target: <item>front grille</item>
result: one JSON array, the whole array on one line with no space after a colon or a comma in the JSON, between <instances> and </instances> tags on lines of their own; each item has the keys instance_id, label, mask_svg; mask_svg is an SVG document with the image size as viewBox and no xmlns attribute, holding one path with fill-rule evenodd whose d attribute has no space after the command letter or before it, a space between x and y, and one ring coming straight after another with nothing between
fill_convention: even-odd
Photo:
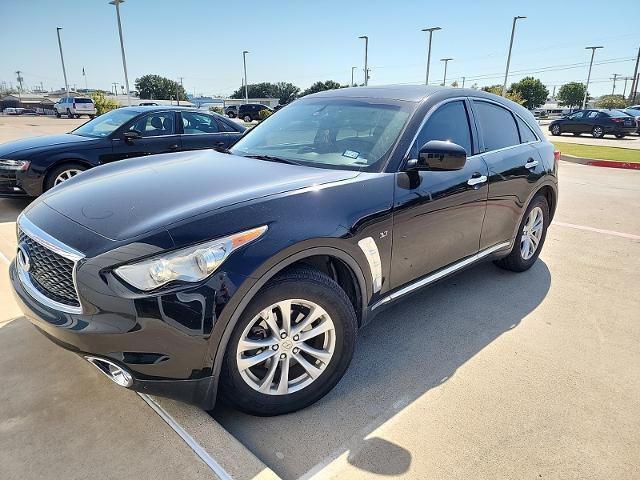
<instances>
[{"instance_id":1,"label":"front grille","mask_svg":"<svg viewBox=\"0 0 640 480\"><path fill-rule=\"evenodd\" d=\"M27 246L30 266L28 274L33 286L44 295L59 303L70 306L76 307L80 306L75 287L73 277L74 262L56 253L34 240L19 229L19 243Z\"/></svg>"}]
</instances>

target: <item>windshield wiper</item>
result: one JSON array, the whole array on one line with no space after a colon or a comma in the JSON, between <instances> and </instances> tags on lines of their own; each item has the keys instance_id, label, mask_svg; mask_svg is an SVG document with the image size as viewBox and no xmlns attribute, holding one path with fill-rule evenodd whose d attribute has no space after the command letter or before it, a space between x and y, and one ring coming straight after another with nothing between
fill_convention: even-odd
<instances>
[{"instance_id":1,"label":"windshield wiper","mask_svg":"<svg viewBox=\"0 0 640 480\"><path fill-rule=\"evenodd\" d=\"M252 158L269 161L294 165L301 165L301 164L292 160L287 159L279 157L267 155L253 154L247 155L241 155L247 158Z\"/></svg>"}]
</instances>

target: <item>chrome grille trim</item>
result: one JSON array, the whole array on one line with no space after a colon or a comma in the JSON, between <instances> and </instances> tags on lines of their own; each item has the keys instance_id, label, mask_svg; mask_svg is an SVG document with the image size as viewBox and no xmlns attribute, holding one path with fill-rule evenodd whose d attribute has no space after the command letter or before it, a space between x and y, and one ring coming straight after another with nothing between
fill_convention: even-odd
<instances>
[{"instance_id":1,"label":"chrome grille trim","mask_svg":"<svg viewBox=\"0 0 640 480\"><path fill-rule=\"evenodd\" d=\"M40 289L35 286L29 273L24 271L16 261L16 268L21 282L30 296L44 305L56 310L67 313L81 314L83 310L79 298L77 287L76 274L78 261L85 257L83 254L59 241L38 227L22 214L18 217L17 223L18 229L18 241L21 232L35 242L50 250L56 254L73 262L72 277L72 281L75 293L79 306L68 305L57 301L44 294Z\"/></svg>"}]
</instances>

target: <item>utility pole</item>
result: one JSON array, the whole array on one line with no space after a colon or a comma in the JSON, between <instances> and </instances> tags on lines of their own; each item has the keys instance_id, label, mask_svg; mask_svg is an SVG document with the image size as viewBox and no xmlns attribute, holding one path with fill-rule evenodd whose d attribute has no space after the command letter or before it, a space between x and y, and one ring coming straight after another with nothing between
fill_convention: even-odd
<instances>
[{"instance_id":1,"label":"utility pole","mask_svg":"<svg viewBox=\"0 0 640 480\"><path fill-rule=\"evenodd\" d=\"M592 46L590 47L586 47L584 48L588 50L591 49L592 53L588 72L588 76L585 89L585 94L583 100L582 107L583 111L586 107L586 105L588 94L588 90L590 79L595 52L598 49L604 48L601 46Z\"/></svg>"},{"instance_id":2,"label":"utility pole","mask_svg":"<svg viewBox=\"0 0 640 480\"><path fill-rule=\"evenodd\" d=\"M427 61L426 70L425 85L428 85L429 81L430 64L431 56L432 33L435 31L441 30L441 27L431 27L429 28L422 29L423 32L429 32L428 49Z\"/></svg>"},{"instance_id":3,"label":"utility pole","mask_svg":"<svg viewBox=\"0 0 640 480\"><path fill-rule=\"evenodd\" d=\"M465 82L466 78L464 75L462 78L462 88L466 87L465 86Z\"/></svg>"},{"instance_id":4,"label":"utility pole","mask_svg":"<svg viewBox=\"0 0 640 480\"><path fill-rule=\"evenodd\" d=\"M122 59L125 79L128 106L131 106L130 90L129 86L127 69L126 60L121 23L120 13L119 8L120 3L124 3L124 0L113 0L108 2L116 7L117 20L119 33Z\"/></svg>"},{"instance_id":5,"label":"utility pole","mask_svg":"<svg viewBox=\"0 0 640 480\"><path fill-rule=\"evenodd\" d=\"M21 102L21 95L23 88L23 78L21 75L22 72L19 70L15 72L17 76L17 80L19 84L18 93L19 99L20 104Z\"/></svg>"},{"instance_id":6,"label":"utility pole","mask_svg":"<svg viewBox=\"0 0 640 480\"><path fill-rule=\"evenodd\" d=\"M357 37L365 40L365 47L364 68L364 83L365 87L368 86L369 73L368 64L368 40L369 40L368 36L364 35L365 36L361 36Z\"/></svg>"},{"instance_id":7,"label":"utility pole","mask_svg":"<svg viewBox=\"0 0 640 480\"><path fill-rule=\"evenodd\" d=\"M615 93L616 82L617 78L621 76L620 74L614 73L612 78L613 82L612 95L616 94Z\"/></svg>"},{"instance_id":8,"label":"utility pole","mask_svg":"<svg viewBox=\"0 0 640 480\"><path fill-rule=\"evenodd\" d=\"M502 89L502 96L505 96L506 92L506 88L509 69L511 57L515 31L516 24L517 20L527 18L524 16L517 16L513 18L512 30L511 33L510 42L507 61L505 73L504 81Z\"/></svg>"},{"instance_id":9,"label":"utility pole","mask_svg":"<svg viewBox=\"0 0 640 480\"><path fill-rule=\"evenodd\" d=\"M626 98L626 92L627 84L628 80L633 80L633 78L628 76L621 78L624 80L623 95L622 93L623 98Z\"/></svg>"},{"instance_id":10,"label":"utility pole","mask_svg":"<svg viewBox=\"0 0 640 480\"><path fill-rule=\"evenodd\" d=\"M85 69L83 66L82 72L83 78L84 76L85 84L85 88L86 92L84 93L88 93L88 86L86 74Z\"/></svg>"},{"instance_id":11,"label":"utility pole","mask_svg":"<svg viewBox=\"0 0 640 480\"><path fill-rule=\"evenodd\" d=\"M247 79L246 58L246 54L251 53L248 51L243 51L243 56L244 76L245 96L245 103L249 104L248 99L248 83Z\"/></svg>"},{"instance_id":12,"label":"utility pole","mask_svg":"<svg viewBox=\"0 0 640 480\"><path fill-rule=\"evenodd\" d=\"M640 47L639 47L637 56L636 61L631 88L629 100L631 101L635 99L635 95L639 87L638 83L639 83L638 77L639 73L638 72L640 61Z\"/></svg>"},{"instance_id":13,"label":"utility pole","mask_svg":"<svg viewBox=\"0 0 640 480\"><path fill-rule=\"evenodd\" d=\"M444 62L444 69L443 86L446 86L447 67L449 61L453 60L453 58L442 58L444 59L439 59Z\"/></svg>"},{"instance_id":14,"label":"utility pole","mask_svg":"<svg viewBox=\"0 0 640 480\"><path fill-rule=\"evenodd\" d=\"M351 85L352 87L355 86L354 81L354 72L357 68L356 66L352 66L351 69Z\"/></svg>"},{"instance_id":15,"label":"utility pole","mask_svg":"<svg viewBox=\"0 0 640 480\"><path fill-rule=\"evenodd\" d=\"M65 65L64 61L62 48L61 43L60 33L61 27L57 27L57 36L61 61L63 73L65 84L65 88L67 96L69 95L69 88L67 78Z\"/></svg>"}]
</instances>

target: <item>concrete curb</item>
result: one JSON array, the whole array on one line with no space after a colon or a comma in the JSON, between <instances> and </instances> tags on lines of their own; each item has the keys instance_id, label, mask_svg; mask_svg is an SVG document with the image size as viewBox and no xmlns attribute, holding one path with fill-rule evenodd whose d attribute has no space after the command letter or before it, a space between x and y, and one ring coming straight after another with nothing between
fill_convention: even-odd
<instances>
[{"instance_id":1,"label":"concrete curb","mask_svg":"<svg viewBox=\"0 0 640 480\"><path fill-rule=\"evenodd\" d=\"M561 160L569 162L592 166L625 169L640 170L640 163L622 162L613 161L607 160L603 160L582 158L564 154L561 155ZM638 151L640 156L640 149L639 151Z\"/></svg>"}]
</instances>

